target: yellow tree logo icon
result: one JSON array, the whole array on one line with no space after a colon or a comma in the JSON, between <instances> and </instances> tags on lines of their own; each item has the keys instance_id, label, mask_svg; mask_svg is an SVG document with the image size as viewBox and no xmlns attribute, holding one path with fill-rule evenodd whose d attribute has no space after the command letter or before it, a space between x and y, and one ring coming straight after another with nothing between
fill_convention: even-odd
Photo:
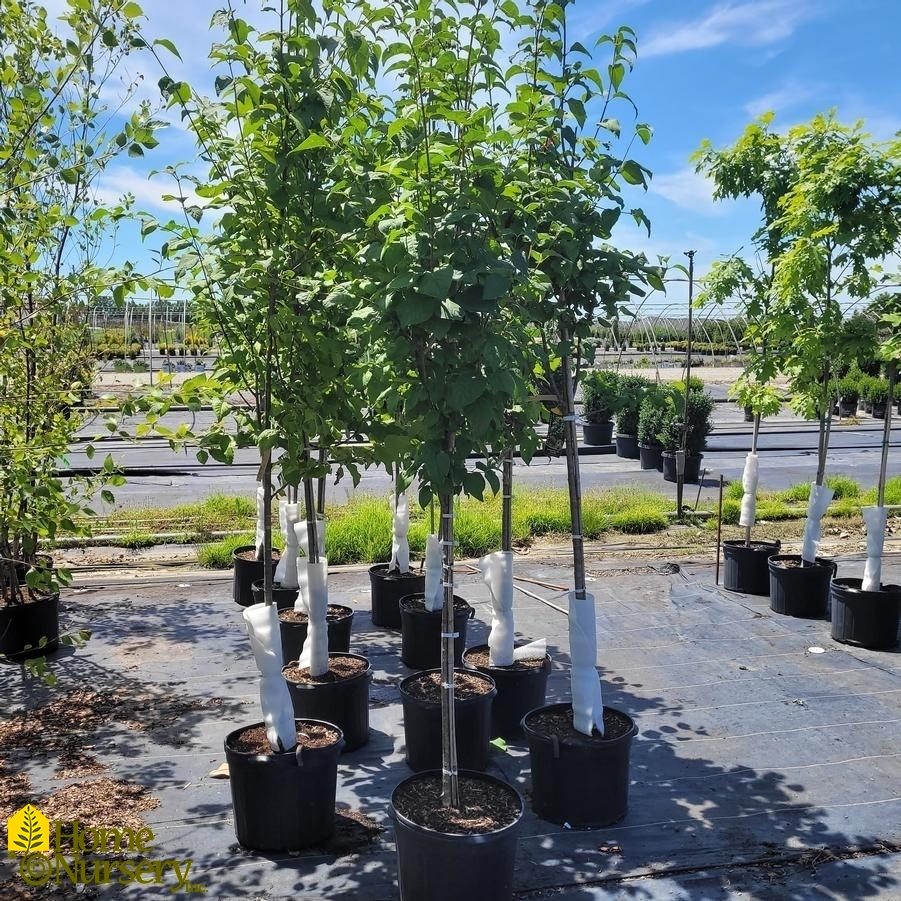
<instances>
[{"instance_id":1,"label":"yellow tree logo icon","mask_svg":"<svg viewBox=\"0 0 901 901\"><path fill-rule=\"evenodd\" d=\"M50 850L50 835L49 820L38 810L29 804L19 810L7 820L8 838L8 852L29 854L35 852Z\"/></svg>"}]
</instances>

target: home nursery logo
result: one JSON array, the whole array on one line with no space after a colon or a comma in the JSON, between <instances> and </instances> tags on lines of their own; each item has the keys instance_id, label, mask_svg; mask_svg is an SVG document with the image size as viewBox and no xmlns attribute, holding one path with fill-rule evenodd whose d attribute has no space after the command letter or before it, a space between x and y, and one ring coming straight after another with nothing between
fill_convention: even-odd
<instances>
[{"instance_id":1,"label":"home nursery logo","mask_svg":"<svg viewBox=\"0 0 901 901\"><path fill-rule=\"evenodd\" d=\"M10 856L21 856L18 869L21 877L30 886L37 887L51 883L59 885L68 881L74 884L92 885L129 884L168 886L171 892L206 893L206 884L188 881L193 860L154 860L144 856L119 859L89 859L84 855L109 853L142 855L153 854L154 833L150 828L130 829L83 827L78 820L71 823L52 822L31 804L27 804L7 819L7 847Z\"/></svg>"}]
</instances>

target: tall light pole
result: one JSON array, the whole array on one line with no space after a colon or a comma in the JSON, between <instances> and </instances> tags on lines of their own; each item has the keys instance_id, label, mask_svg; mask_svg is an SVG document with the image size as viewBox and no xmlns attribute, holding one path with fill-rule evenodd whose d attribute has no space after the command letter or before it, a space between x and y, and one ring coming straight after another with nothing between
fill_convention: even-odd
<instances>
[{"instance_id":1,"label":"tall light pole","mask_svg":"<svg viewBox=\"0 0 901 901\"><path fill-rule=\"evenodd\" d=\"M683 497L685 461L687 450L688 419L690 388L692 344L693 288L693 267L695 251L691 250L685 253L689 260L688 279L688 326L687 335L684 401L683 416L681 431L681 447L676 456L677 494L677 518L681 521L683 514Z\"/></svg>"}]
</instances>

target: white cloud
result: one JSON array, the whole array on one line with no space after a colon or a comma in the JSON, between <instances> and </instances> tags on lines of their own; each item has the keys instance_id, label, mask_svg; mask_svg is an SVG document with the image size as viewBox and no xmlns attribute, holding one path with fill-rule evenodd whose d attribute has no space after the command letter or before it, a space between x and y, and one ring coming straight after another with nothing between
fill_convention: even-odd
<instances>
[{"instance_id":1,"label":"white cloud","mask_svg":"<svg viewBox=\"0 0 901 901\"><path fill-rule=\"evenodd\" d=\"M697 214L708 216L720 216L725 214L725 204L713 201L713 182L705 176L696 172L690 167L685 167L674 172L654 175L649 186L651 192L661 196L678 206Z\"/></svg>"},{"instance_id":2,"label":"white cloud","mask_svg":"<svg viewBox=\"0 0 901 901\"><path fill-rule=\"evenodd\" d=\"M114 206L127 194L133 195L136 209L162 211L172 215L180 214L180 204L172 200L164 200L163 195L176 195L179 190L175 180L161 175L155 178L150 178L147 172L139 170L131 166L117 166L106 171L97 185L95 193L99 203ZM196 197L192 191L190 195L191 203L202 206L209 202Z\"/></svg>"},{"instance_id":3,"label":"white cloud","mask_svg":"<svg viewBox=\"0 0 901 901\"><path fill-rule=\"evenodd\" d=\"M740 2L728 1L714 6L705 15L693 20L674 23L656 29L640 45L641 58L673 54L728 44L758 46L772 44L790 36L801 22L813 16L813 10L805 0L788 3L783 0L751 0Z\"/></svg>"},{"instance_id":4,"label":"white cloud","mask_svg":"<svg viewBox=\"0 0 901 901\"><path fill-rule=\"evenodd\" d=\"M818 85L804 84L793 79L782 87L752 99L744 105L744 111L751 117L756 118L769 111L773 111L779 114L786 110L796 107L816 98L820 92Z\"/></svg>"}]
</instances>

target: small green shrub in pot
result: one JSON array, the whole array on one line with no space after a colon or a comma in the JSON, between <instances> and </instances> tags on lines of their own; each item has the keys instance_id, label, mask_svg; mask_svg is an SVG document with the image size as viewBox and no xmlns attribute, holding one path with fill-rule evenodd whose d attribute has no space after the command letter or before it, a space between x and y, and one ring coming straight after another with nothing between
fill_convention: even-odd
<instances>
[{"instance_id":1,"label":"small green shrub in pot","mask_svg":"<svg viewBox=\"0 0 901 901\"><path fill-rule=\"evenodd\" d=\"M610 370L592 370L584 375L581 384L583 411L583 417L588 423L598 424L611 421L618 412L621 405L620 394L620 378L617 373Z\"/></svg>"},{"instance_id":2,"label":"small green shrub in pot","mask_svg":"<svg viewBox=\"0 0 901 901\"><path fill-rule=\"evenodd\" d=\"M840 379L838 383L839 394L841 401L846 403L857 402L860 397L860 384L861 374L858 372L848 371L850 372Z\"/></svg>"},{"instance_id":3,"label":"small green shrub in pot","mask_svg":"<svg viewBox=\"0 0 901 901\"><path fill-rule=\"evenodd\" d=\"M700 454L706 446L706 439L712 429L712 421L713 399L705 391L693 389L688 393L686 451L690 455ZM674 453L681 448L682 441L681 428L682 419L686 412L684 391L677 389L673 403L667 410L668 414L658 435L665 452Z\"/></svg>"},{"instance_id":4,"label":"small green shrub in pot","mask_svg":"<svg viewBox=\"0 0 901 901\"><path fill-rule=\"evenodd\" d=\"M619 408L616 414L616 431L622 435L637 435L639 416L641 405L646 396L653 386L652 382L644 376L638 375L620 376L619 385Z\"/></svg>"}]
</instances>

